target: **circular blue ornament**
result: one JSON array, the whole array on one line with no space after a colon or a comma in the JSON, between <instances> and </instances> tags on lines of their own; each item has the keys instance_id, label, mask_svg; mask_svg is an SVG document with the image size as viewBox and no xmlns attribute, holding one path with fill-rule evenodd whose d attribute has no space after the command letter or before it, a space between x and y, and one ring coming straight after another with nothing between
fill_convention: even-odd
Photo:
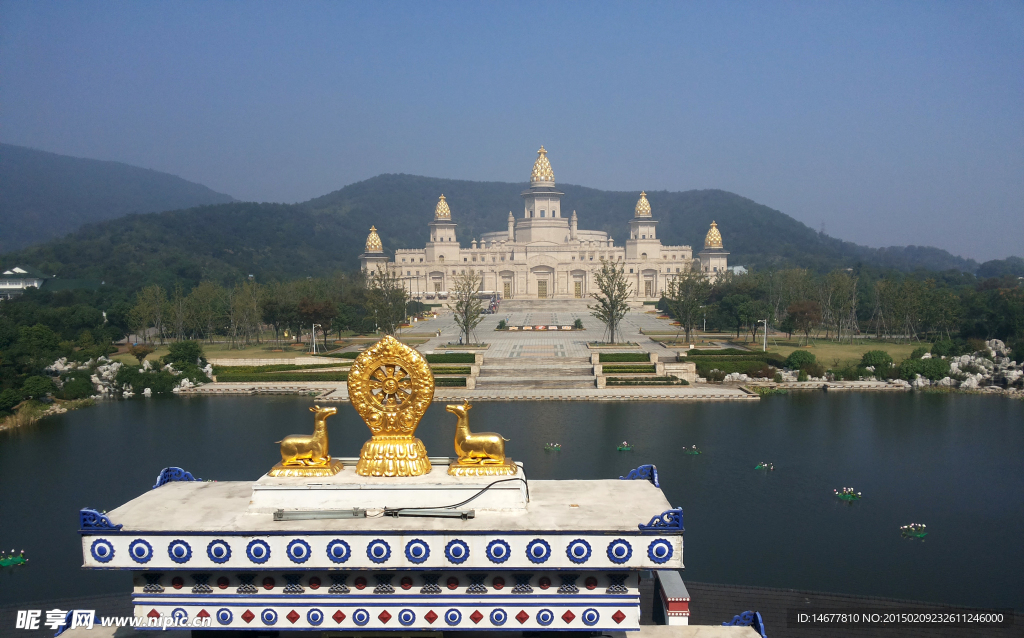
<instances>
[{"instance_id":1,"label":"circular blue ornament","mask_svg":"<svg viewBox=\"0 0 1024 638\"><path fill-rule=\"evenodd\" d=\"M354 623L359 626L365 626L369 622L370 618L369 612L366 609L360 608L353 611L352 618Z\"/></svg>"},{"instance_id":2,"label":"circular blue ornament","mask_svg":"<svg viewBox=\"0 0 1024 638\"><path fill-rule=\"evenodd\" d=\"M277 623L278 617L277 613L272 609L263 609L260 616L262 622L266 625L273 625Z\"/></svg>"},{"instance_id":3,"label":"circular blue ornament","mask_svg":"<svg viewBox=\"0 0 1024 638\"><path fill-rule=\"evenodd\" d=\"M405 549L406 558L411 562L416 564L420 564L426 561L430 554L430 549L427 543L420 539L413 539L406 544Z\"/></svg>"},{"instance_id":4,"label":"circular blue ornament","mask_svg":"<svg viewBox=\"0 0 1024 638\"><path fill-rule=\"evenodd\" d=\"M658 539L650 543L647 554L651 560L658 564L663 564L672 558L674 551L672 545L668 540L662 539Z\"/></svg>"},{"instance_id":5,"label":"circular blue ornament","mask_svg":"<svg viewBox=\"0 0 1024 638\"><path fill-rule=\"evenodd\" d=\"M192 558L192 551L190 545L184 540L177 539L170 542L168 546L168 554L172 561L181 564L187 563Z\"/></svg>"},{"instance_id":6,"label":"circular blue ornament","mask_svg":"<svg viewBox=\"0 0 1024 638\"><path fill-rule=\"evenodd\" d=\"M99 562L104 563L110 562L114 556L115 552L113 545L105 539L97 539L92 543L90 551L94 559Z\"/></svg>"},{"instance_id":7,"label":"circular blue ornament","mask_svg":"<svg viewBox=\"0 0 1024 638\"><path fill-rule=\"evenodd\" d=\"M450 626L456 626L461 622L462 618L462 613L457 609L454 608L447 610L444 616L445 622Z\"/></svg>"},{"instance_id":8,"label":"circular blue ornament","mask_svg":"<svg viewBox=\"0 0 1024 638\"><path fill-rule=\"evenodd\" d=\"M445 555L449 562L456 564L464 563L468 559L470 552L468 544L461 540L456 539L449 542L445 549Z\"/></svg>"},{"instance_id":9,"label":"circular blue ornament","mask_svg":"<svg viewBox=\"0 0 1024 638\"><path fill-rule=\"evenodd\" d=\"M323 622L324 618L324 614L320 609L316 608L311 608L307 613L307 620L311 625L318 626Z\"/></svg>"},{"instance_id":10,"label":"circular blue ornament","mask_svg":"<svg viewBox=\"0 0 1024 638\"><path fill-rule=\"evenodd\" d=\"M507 614L504 610L500 608L495 608L490 614L490 621L493 625L500 626L504 625L508 618Z\"/></svg>"},{"instance_id":11,"label":"circular blue ornament","mask_svg":"<svg viewBox=\"0 0 1024 638\"><path fill-rule=\"evenodd\" d=\"M527 545L526 552L527 558L533 563L538 564L546 562L551 556L551 550L550 545L544 540L539 538L533 540Z\"/></svg>"},{"instance_id":12,"label":"circular blue ornament","mask_svg":"<svg viewBox=\"0 0 1024 638\"><path fill-rule=\"evenodd\" d=\"M375 539L368 544L366 551L367 556L373 563L381 564L387 561L391 555L391 549L389 544L382 539Z\"/></svg>"},{"instance_id":13,"label":"circular blue ornament","mask_svg":"<svg viewBox=\"0 0 1024 638\"><path fill-rule=\"evenodd\" d=\"M538 624L545 626L549 626L553 622L554 618L553 612L549 609L542 609L537 612L536 617Z\"/></svg>"},{"instance_id":14,"label":"circular blue ornament","mask_svg":"<svg viewBox=\"0 0 1024 638\"><path fill-rule=\"evenodd\" d=\"M219 539L215 539L208 544L207 549L207 554L211 561L220 564L227 562L231 556L231 549L226 541Z\"/></svg>"},{"instance_id":15,"label":"circular blue ornament","mask_svg":"<svg viewBox=\"0 0 1024 638\"><path fill-rule=\"evenodd\" d=\"M153 550L151 544L142 539L136 539L129 545L128 552L134 562L142 564L149 562L153 556Z\"/></svg>"},{"instance_id":16,"label":"circular blue ornament","mask_svg":"<svg viewBox=\"0 0 1024 638\"><path fill-rule=\"evenodd\" d=\"M265 563L270 559L271 552L269 544L263 540L257 539L252 541L247 545L246 552L247 556L251 562L259 564Z\"/></svg>"},{"instance_id":17,"label":"circular blue ornament","mask_svg":"<svg viewBox=\"0 0 1024 638\"><path fill-rule=\"evenodd\" d=\"M171 613L172 618L179 623L181 623L188 620L188 615L187 611L183 608L175 608Z\"/></svg>"},{"instance_id":18,"label":"circular blue ornament","mask_svg":"<svg viewBox=\"0 0 1024 638\"><path fill-rule=\"evenodd\" d=\"M330 560L335 563L343 563L347 561L351 554L350 546L344 540L336 539L330 542L327 546L327 555Z\"/></svg>"},{"instance_id":19,"label":"circular blue ornament","mask_svg":"<svg viewBox=\"0 0 1024 638\"><path fill-rule=\"evenodd\" d=\"M410 609L402 609L398 615L398 621L404 626L410 626L415 622L416 618L416 614Z\"/></svg>"},{"instance_id":20,"label":"circular blue ornament","mask_svg":"<svg viewBox=\"0 0 1024 638\"><path fill-rule=\"evenodd\" d=\"M600 618L600 613L596 609L592 608L587 608L583 613L581 617L584 624L588 626L593 626L599 622Z\"/></svg>"},{"instance_id":21,"label":"circular blue ornament","mask_svg":"<svg viewBox=\"0 0 1024 638\"><path fill-rule=\"evenodd\" d=\"M624 564L632 557L632 548L629 542L620 538L610 542L607 548L607 555L610 561L617 564Z\"/></svg>"},{"instance_id":22,"label":"circular blue ornament","mask_svg":"<svg viewBox=\"0 0 1024 638\"><path fill-rule=\"evenodd\" d=\"M219 624L223 625L227 625L231 623L233 619L233 613L227 608L221 608L216 612L215 617Z\"/></svg>"},{"instance_id":23,"label":"circular blue ornament","mask_svg":"<svg viewBox=\"0 0 1024 638\"><path fill-rule=\"evenodd\" d=\"M503 540L497 539L492 541L487 545L486 554L487 558L492 562L498 564L506 562L509 558L511 554L511 549L508 543Z\"/></svg>"},{"instance_id":24,"label":"circular blue ornament","mask_svg":"<svg viewBox=\"0 0 1024 638\"><path fill-rule=\"evenodd\" d=\"M301 539L294 539L287 545L286 553L289 559L295 563L302 563L307 562L311 554L311 549L309 544L305 541Z\"/></svg>"},{"instance_id":25,"label":"circular blue ornament","mask_svg":"<svg viewBox=\"0 0 1024 638\"><path fill-rule=\"evenodd\" d=\"M588 561L591 555L592 549L588 542L583 539L575 539L568 544L566 551L567 556L573 563L582 564Z\"/></svg>"}]
</instances>

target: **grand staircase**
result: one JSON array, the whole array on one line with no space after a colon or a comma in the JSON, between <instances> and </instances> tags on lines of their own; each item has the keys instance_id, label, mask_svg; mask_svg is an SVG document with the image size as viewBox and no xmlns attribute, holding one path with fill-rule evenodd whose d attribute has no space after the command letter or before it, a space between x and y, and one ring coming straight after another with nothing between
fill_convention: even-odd
<instances>
[{"instance_id":1,"label":"grand staircase","mask_svg":"<svg viewBox=\"0 0 1024 638\"><path fill-rule=\"evenodd\" d=\"M555 389L594 388L596 378L593 374L593 367L587 358L543 358L531 357L485 358L476 381L477 390L492 389Z\"/></svg>"}]
</instances>

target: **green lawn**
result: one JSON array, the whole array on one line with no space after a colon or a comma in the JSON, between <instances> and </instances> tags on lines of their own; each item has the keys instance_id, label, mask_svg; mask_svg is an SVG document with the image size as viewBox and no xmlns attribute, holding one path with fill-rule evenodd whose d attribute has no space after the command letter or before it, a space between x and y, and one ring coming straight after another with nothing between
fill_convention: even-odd
<instances>
[{"instance_id":1,"label":"green lawn","mask_svg":"<svg viewBox=\"0 0 1024 638\"><path fill-rule=\"evenodd\" d=\"M862 355L866 352L872 350L882 350L888 352L896 363L908 358L913 350L926 344L915 342L908 344L898 344L868 339L855 339L853 344L846 343L842 344L823 340L812 341L810 347L799 345L796 339L792 341L768 338L768 351L786 357L796 349L803 349L814 354L818 362L827 368L842 367L846 365L859 363ZM759 344L754 344L750 342L738 342L752 349L756 347L760 350Z\"/></svg>"}]
</instances>

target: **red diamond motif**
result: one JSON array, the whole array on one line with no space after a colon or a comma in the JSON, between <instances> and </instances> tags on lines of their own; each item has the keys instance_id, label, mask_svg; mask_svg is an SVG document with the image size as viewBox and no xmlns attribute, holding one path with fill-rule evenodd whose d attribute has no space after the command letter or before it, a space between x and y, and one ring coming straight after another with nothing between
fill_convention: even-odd
<instances>
[{"instance_id":1,"label":"red diamond motif","mask_svg":"<svg viewBox=\"0 0 1024 638\"><path fill-rule=\"evenodd\" d=\"M566 611L561 617L565 623L571 623L575 619L575 615L570 610L566 610Z\"/></svg>"},{"instance_id":2,"label":"red diamond motif","mask_svg":"<svg viewBox=\"0 0 1024 638\"><path fill-rule=\"evenodd\" d=\"M286 617L290 622L294 624L300 617L300 616L295 610L291 610Z\"/></svg>"},{"instance_id":3,"label":"red diamond motif","mask_svg":"<svg viewBox=\"0 0 1024 638\"><path fill-rule=\"evenodd\" d=\"M432 610L430 610L424 617L428 622L428 623L432 624L438 617L436 613Z\"/></svg>"},{"instance_id":4,"label":"red diamond motif","mask_svg":"<svg viewBox=\"0 0 1024 638\"><path fill-rule=\"evenodd\" d=\"M255 614L252 613L251 610L246 610L240 617L247 623L251 622L255 618Z\"/></svg>"},{"instance_id":5,"label":"red diamond motif","mask_svg":"<svg viewBox=\"0 0 1024 638\"><path fill-rule=\"evenodd\" d=\"M620 609L613 615L612 614L612 619L619 625L626 617Z\"/></svg>"},{"instance_id":6,"label":"red diamond motif","mask_svg":"<svg viewBox=\"0 0 1024 638\"><path fill-rule=\"evenodd\" d=\"M209 617L210 615L205 609L201 609L201 610L197 615L197 617L204 618Z\"/></svg>"},{"instance_id":7,"label":"red diamond motif","mask_svg":"<svg viewBox=\"0 0 1024 638\"><path fill-rule=\"evenodd\" d=\"M479 611L480 610L476 610L470 615L470 619L476 624L480 622L484 617Z\"/></svg>"},{"instance_id":8,"label":"red diamond motif","mask_svg":"<svg viewBox=\"0 0 1024 638\"><path fill-rule=\"evenodd\" d=\"M161 615L157 610L153 609L151 609L151 610L147 615L148 617L153 618L157 618L161 616Z\"/></svg>"},{"instance_id":9,"label":"red diamond motif","mask_svg":"<svg viewBox=\"0 0 1024 638\"><path fill-rule=\"evenodd\" d=\"M515 617L522 625L530 618L529 614L525 610L521 610Z\"/></svg>"},{"instance_id":10,"label":"red diamond motif","mask_svg":"<svg viewBox=\"0 0 1024 638\"><path fill-rule=\"evenodd\" d=\"M341 610L337 610L333 616L332 616L335 621L340 624L346 617L346 616Z\"/></svg>"},{"instance_id":11,"label":"red diamond motif","mask_svg":"<svg viewBox=\"0 0 1024 638\"><path fill-rule=\"evenodd\" d=\"M385 610L380 613L378 617L381 622L385 624L390 620L392 616Z\"/></svg>"}]
</instances>

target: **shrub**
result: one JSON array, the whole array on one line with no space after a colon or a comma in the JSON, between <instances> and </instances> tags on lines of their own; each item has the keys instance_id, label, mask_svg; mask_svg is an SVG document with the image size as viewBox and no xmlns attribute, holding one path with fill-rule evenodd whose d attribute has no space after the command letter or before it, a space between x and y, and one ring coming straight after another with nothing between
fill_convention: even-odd
<instances>
[{"instance_id":1,"label":"shrub","mask_svg":"<svg viewBox=\"0 0 1024 638\"><path fill-rule=\"evenodd\" d=\"M54 385L52 381L49 377L41 376L31 376L23 383L22 392L26 397L37 399L42 398L54 390Z\"/></svg>"},{"instance_id":2,"label":"shrub","mask_svg":"<svg viewBox=\"0 0 1024 638\"><path fill-rule=\"evenodd\" d=\"M501 319L498 323L496 329L501 330L506 330L508 326L506 321L505 319Z\"/></svg>"},{"instance_id":3,"label":"shrub","mask_svg":"<svg viewBox=\"0 0 1024 638\"><path fill-rule=\"evenodd\" d=\"M961 340L952 340L946 339L935 342L932 346L931 353L935 356L959 356L967 353L968 349L965 342Z\"/></svg>"},{"instance_id":4,"label":"shrub","mask_svg":"<svg viewBox=\"0 0 1024 638\"><path fill-rule=\"evenodd\" d=\"M0 412L6 413L11 411L22 399L21 393L15 389L8 388L0 392Z\"/></svg>"},{"instance_id":5,"label":"shrub","mask_svg":"<svg viewBox=\"0 0 1024 638\"><path fill-rule=\"evenodd\" d=\"M984 340L976 338L972 338L967 340L968 353L983 352L987 353L988 349L986 345Z\"/></svg>"},{"instance_id":6,"label":"shrub","mask_svg":"<svg viewBox=\"0 0 1024 638\"><path fill-rule=\"evenodd\" d=\"M794 350L787 358L785 362L785 366L790 369L799 370L810 364L816 363L816 359L815 355L805 350Z\"/></svg>"},{"instance_id":7,"label":"shrub","mask_svg":"<svg viewBox=\"0 0 1024 638\"><path fill-rule=\"evenodd\" d=\"M656 373L656 365L604 365L602 368L603 373L646 374Z\"/></svg>"},{"instance_id":8,"label":"shrub","mask_svg":"<svg viewBox=\"0 0 1024 638\"><path fill-rule=\"evenodd\" d=\"M727 374L723 370L712 369L703 375L709 382L722 382Z\"/></svg>"},{"instance_id":9,"label":"shrub","mask_svg":"<svg viewBox=\"0 0 1024 638\"><path fill-rule=\"evenodd\" d=\"M801 370L798 375L798 379L796 379L800 382L804 382L808 381L809 377L807 373L803 370Z\"/></svg>"},{"instance_id":10,"label":"shrub","mask_svg":"<svg viewBox=\"0 0 1024 638\"><path fill-rule=\"evenodd\" d=\"M574 321L573 327L574 329L583 330L584 326L581 320L582 319L576 318Z\"/></svg>"},{"instance_id":11,"label":"shrub","mask_svg":"<svg viewBox=\"0 0 1024 638\"><path fill-rule=\"evenodd\" d=\"M191 364L195 365L199 361L205 362L204 352L201 345L198 341L188 340L174 342L169 345L169 353L162 358L163 364L175 364L176 369L179 364Z\"/></svg>"},{"instance_id":12,"label":"shrub","mask_svg":"<svg viewBox=\"0 0 1024 638\"><path fill-rule=\"evenodd\" d=\"M929 352L930 348L923 346L913 350L910 356L911 359L922 359L923 355Z\"/></svg>"},{"instance_id":13,"label":"shrub","mask_svg":"<svg viewBox=\"0 0 1024 638\"><path fill-rule=\"evenodd\" d=\"M602 353L598 356L601 363L624 362L650 362L650 356L646 353Z\"/></svg>"},{"instance_id":14,"label":"shrub","mask_svg":"<svg viewBox=\"0 0 1024 638\"><path fill-rule=\"evenodd\" d=\"M432 368L432 373L436 375L439 374L449 374L447 375L455 374L466 375L471 374L471 367L467 366L450 366L444 367Z\"/></svg>"},{"instance_id":15,"label":"shrub","mask_svg":"<svg viewBox=\"0 0 1024 638\"><path fill-rule=\"evenodd\" d=\"M873 367L885 367L893 365L893 358L886 352L882 350L873 350L864 353L861 360L860 365L864 367L872 366Z\"/></svg>"},{"instance_id":16,"label":"shrub","mask_svg":"<svg viewBox=\"0 0 1024 638\"><path fill-rule=\"evenodd\" d=\"M475 354L471 353L446 353L442 354L432 354L424 355L428 363L475 363Z\"/></svg>"},{"instance_id":17,"label":"shrub","mask_svg":"<svg viewBox=\"0 0 1024 638\"><path fill-rule=\"evenodd\" d=\"M1024 337L1014 337L1006 341L1007 348L1010 350L1009 357L1017 363L1024 363Z\"/></svg>"},{"instance_id":18,"label":"shrub","mask_svg":"<svg viewBox=\"0 0 1024 638\"><path fill-rule=\"evenodd\" d=\"M296 382L307 381L311 382L332 381L346 381L348 377L348 372L333 373L329 372L299 373L286 373L261 374L257 373L225 374L217 374L218 382Z\"/></svg>"},{"instance_id":19,"label":"shrub","mask_svg":"<svg viewBox=\"0 0 1024 638\"><path fill-rule=\"evenodd\" d=\"M807 376L819 377L823 377L825 374L825 370L823 366L819 363L814 363L802 368L802 372L806 372Z\"/></svg>"},{"instance_id":20,"label":"shrub","mask_svg":"<svg viewBox=\"0 0 1024 638\"><path fill-rule=\"evenodd\" d=\"M920 375L931 380L939 380L949 375L950 365L947 360L939 358L932 358L928 359L907 359L900 363L898 370L899 377L905 380L910 381L914 379L916 375Z\"/></svg>"},{"instance_id":21,"label":"shrub","mask_svg":"<svg viewBox=\"0 0 1024 638\"><path fill-rule=\"evenodd\" d=\"M141 365L144 359L155 350L152 346L142 344L137 345L133 345L128 348L128 353L139 361L139 365Z\"/></svg>"},{"instance_id":22,"label":"shrub","mask_svg":"<svg viewBox=\"0 0 1024 638\"><path fill-rule=\"evenodd\" d=\"M777 371L775 367L770 366L766 363L760 364L753 364L744 372L749 376L755 378L773 378Z\"/></svg>"},{"instance_id":23,"label":"shrub","mask_svg":"<svg viewBox=\"0 0 1024 638\"><path fill-rule=\"evenodd\" d=\"M77 376L66 380L61 388L56 394L57 397L66 400L73 400L86 398L92 396L95 392L89 377Z\"/></svg>"},{"instance_id":24,"label":"shrub","mask_svg":"<svg viewBox=\"0 0 1024 638\"><path fill-rule=\"evenodd\" d=\"M466 387L466 377L442 377L435 379L435 386L443 386Z\"/></svg>"},{"instance_id":25,"label":"shrub","mask_svg":"<svg viewBox=\"0 0 1024 638\"><path fill-rule=\"evenodd\" d=\"M776 373L773 379L774 383L781 383L783 382L783 378L781 373Z\"/></svg>"}]
</instances>

